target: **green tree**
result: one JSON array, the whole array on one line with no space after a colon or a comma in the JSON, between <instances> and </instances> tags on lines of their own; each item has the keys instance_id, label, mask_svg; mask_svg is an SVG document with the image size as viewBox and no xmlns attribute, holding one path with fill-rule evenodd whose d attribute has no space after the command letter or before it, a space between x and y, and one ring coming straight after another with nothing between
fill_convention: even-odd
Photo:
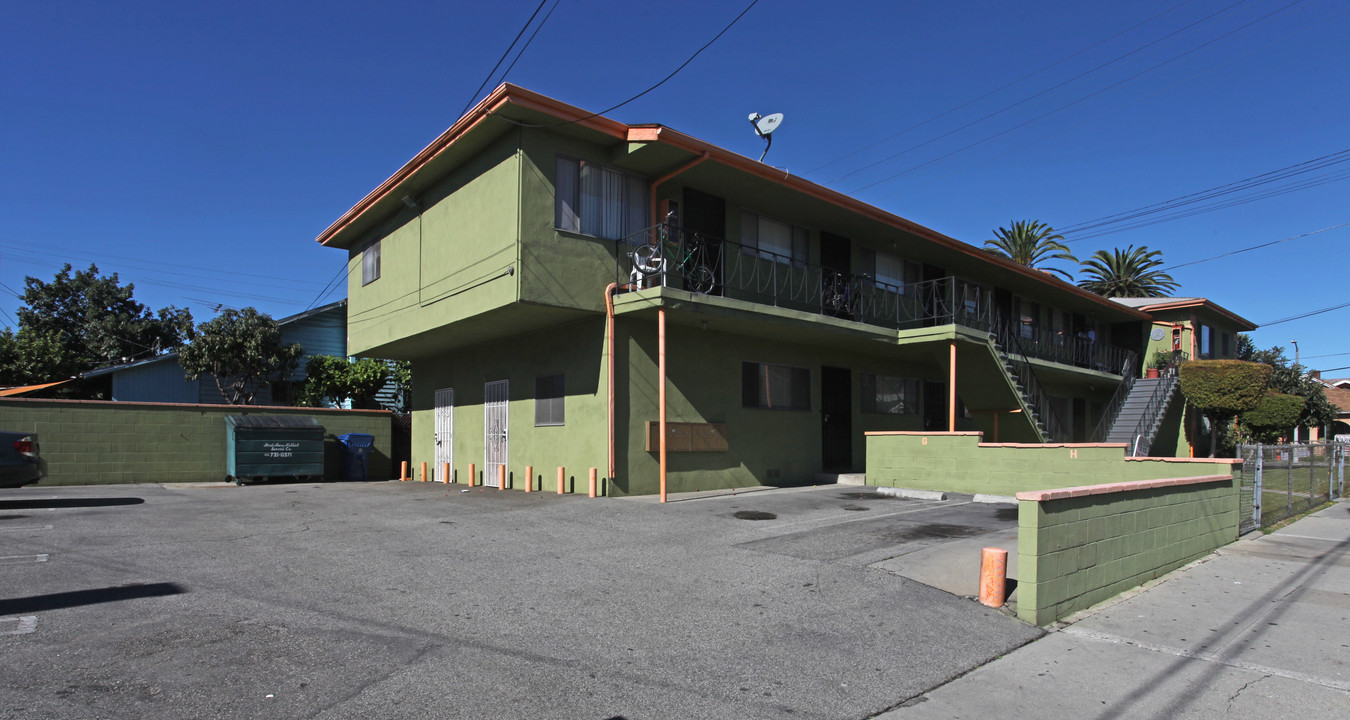
<instances>
[{"instance_id":1,"label":"green tree","mask_svg":"<svg viewBox=\"0 0 1350 720\"><path fill-rule=\"evenodd\" d=\"M1266 443L1276 442L1282 437L1287 437L1291 429L1295 426L1304 410L1306 402L1303 397L1270 391L1255 407L1241 415L1239 423L1246 435L1257 442Z\"/></svg>"},{"instance_id":2,"label":"green tree","mask_svg":"<svg viewBox=\"0 0 1350 720\"><path fill-rule=\"evenodd\" d=\"M1274 346L1266 350L1258 350L1248 335L1238 334L1237 339L1237 359L1269 365L1272 369L1270 386L1275 392L1302 397L1305 403L1297 421L1289 426L1295 426L1324 428L1333 422L1338 410L1326 397L1325 388L1321 383L1309 376L1303 366L1290 363L1281 346Z\"/></svg>"},{"instance_id":3,"label":"green tree","mask_svg":"<svg viewBox=\"0 0 1350 720\"><path fill-rule=\"evenodd\" d=\"M30 328L21 327L17 333L8 328L0 333L0 386L14 386L31 385L65 379L53 374L52 369L63 367L68 364L66 351L56 333L40 334Z\"/></svg>"},{"instance_id":4,"label":"green tree","mask_svg":"<svg viewBox=\"0 0 1350 720\"><path fill-rule=\"evenodd\" d=\"M1041 267L1043 263L1052 260L1066 260L1073 263L1079 262L1062 242L1065 238L1047 224L1037 221L1013 221L1010 228L1000 227L994 231L995 238L984 242L986 251L1030 268L1041 269L1058 275L1072 283L1072 274L1054 267Z\"/></svg>"},{"instance_id":5,"label":"green tree","mask_svg":"<svg viewBox=\"0 0 1350 720\"><path fill-rule=\"evenodd\" d=\"M1123 250L1117 248L1110 252L1099 250L1081 264L1087 277L1078 283L1079 287L1108 298L1125 297L1165 297L1172 291L1180 287L1169 274L1156 269L1163 264L1160 250L1148 250L1146 246L1135 249L1132 245Z\"/></svg>"},{"instance_id":6,"label":"green tree","mask_svg":"<svg viewBox=\"0 0 1350 720\"><path fill-rule=\"evenodd\" d=\"M171 306L153 312L133 298L134 284L120 285L117 273L103 277L95 264L87 270L71 272L71 264L66 264L49 283L27 276L21 298L25 305L17 310L20 328L32 331L32 338L56 337L64 351L59 357L48 357L52 364L37 369L44 378L62 379L99 365L113 364L170 351L192 337L193 322L189 311Z\"/></svg>"},{"instance_id":7,"label":"green tree","mask_svg":"<svg viewBox=\"0 0 1350 720\"><path fill-rule=\"evenodd\" d=\"M268 383L276 381L294 372L303 349L297 343L282 345L279 326L271 317L250 307L240 310L226 310L218 317L201 325L194 340L180 350L179 361L189 380L196 380L206 375L212 376L223 398L230 404L252 404L258 391Z\"/></svg>"},{"instance_id":8,"label":"green tree","mask_svg":"<svg viewBox=\"0 0 1350 720\"><path fill-rule=\"evenodd\" d=\"M1226 427L1235 415L1251 410L1265 397L1272 371L1271 366L1237 360L1194 360L1181 365L1179 371L1180 387L1188 403L1203 412L1210 423L1210 457L1214 456L1221 427Z\"/></svg>"},{"instance_id":9,"label":"green tree","mask_svg":"<svg viewBox=\"0 0 1350 720\"><path fill-rule=\"evenodd\" d=\"M338 402L349 398L354 408L369 408L375 406L374 398L377 392L383 387L390 376L390 367L381 360L367 358L351 361L342 357L321 355L311 357L306 364L306 380L300 396L299 404L312 407L321 406L326 398Z\"/></svg>"}]
</instances>

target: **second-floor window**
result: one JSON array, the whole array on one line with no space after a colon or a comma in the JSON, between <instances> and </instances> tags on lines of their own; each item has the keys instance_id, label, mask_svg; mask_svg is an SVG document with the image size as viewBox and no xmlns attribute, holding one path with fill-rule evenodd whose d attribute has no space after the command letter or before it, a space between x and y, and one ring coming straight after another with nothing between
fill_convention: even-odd
<instances>
[{"instance_id":1,"label":"second-floor window","mask_svg":"<svg viewBox=\"0 0 1350 720\"><path fill-rule=\"evenodd\" d=\"M362 278L362 286L366 285L378 279L381 274L381 241L377 240L361 252Z\"/></svg>"},{"instance_id":2,"label":"second-floor window","mask_svg":"<svg viewBox=\"0 0 1350 720\"><path fill-rule=\"evenodd\" d=\"M742 215L741 230L741 241L743 252L798 267L806 267L809 251L809 234L806 229L764 216L751 211L744 211Z\"/></svg>"},{"instance_id":3,"label":"second-floor window","mask_svg":"<svg viewBox=\"0 0 1350 720\"><path fill-rule=\"evenodd\" d=\"M635 238L648 226L648 181L642 177L574 158L558 156L556 161L555 196L555 226L561 230L613 240Z\"/></svg>"}]
</instances>

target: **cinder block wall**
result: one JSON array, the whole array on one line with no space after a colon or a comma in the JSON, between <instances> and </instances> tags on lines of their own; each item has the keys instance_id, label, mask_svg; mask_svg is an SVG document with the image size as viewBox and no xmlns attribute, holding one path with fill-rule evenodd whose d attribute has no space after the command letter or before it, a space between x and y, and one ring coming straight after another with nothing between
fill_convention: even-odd
<instances>
[{"instance_id":1,"label":"cinder block wall","mask_svg":"<svg viewBox=\"0 0 1350 720\"><path fill-rule=\"evenodd\" d=\"M948 433L880 432L866 434L866 484L870 485L977 494L1013 496L1020 492L1087 485L1217 474L1231 475L1234 459L1126 458L1124 445L1100 444L1056 444L1042 445L981 443L982 433Z\"/></svg>"},{"instance_id":2,"label":"cinder block wall","mask_svg":"<svg viewBox=\"0 0 1350 720\"><path fill-rule=\"evenodd\" d=\"M1166 483L1136 482L1090 489L1094 494L1057 491L1024 493L1019 498L1017 614L1022 619L1042 626L1145 583L1237 539L1239 524L1239 483L1229 475L1179 479Z\"/></svg>"},{"instance_id":3,"label":"cinder block wall","mask_svg":"<svg viewBox=\"0 0 1350 720\"><path fill-rule=\"evenodd\" d=\"M341 479L341 450L334 436L349 433L365 433L374 436L374 450L370 457L369 478L386 480L396 474L390 463L391 415L386 411L250 406L235 406L26 399L0 399L0 429L38 432L41 454L47 465L47 476L39 485L76 485L91 484L222 481L226 474L226 415L305 415L315 417L324 427L327 434L325 472L327 479Z\"/></svg>"}]
</instances>

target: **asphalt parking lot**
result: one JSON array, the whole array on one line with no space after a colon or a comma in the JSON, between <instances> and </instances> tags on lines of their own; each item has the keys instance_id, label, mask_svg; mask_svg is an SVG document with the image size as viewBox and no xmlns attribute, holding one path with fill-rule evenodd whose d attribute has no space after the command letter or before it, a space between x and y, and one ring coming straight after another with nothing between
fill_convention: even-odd
<instances>
[{"instance_id":1,"label":"asphalt parking lot","mask_svg":"<svg viewBox=\"0 0 1350 720\"><path fill-rule=\"evenodd\" d=\"M939 543L1005 529L1017 521L1005 509L958 500L907 501L842 486L765 491L668 503L474 489L436 484L384 482L231 487L135 485L0 490L0 718L293 718L865 718L884 711L1041 635L1039 630L996 611L869 565Z\"/></svg>"}]
</instances>

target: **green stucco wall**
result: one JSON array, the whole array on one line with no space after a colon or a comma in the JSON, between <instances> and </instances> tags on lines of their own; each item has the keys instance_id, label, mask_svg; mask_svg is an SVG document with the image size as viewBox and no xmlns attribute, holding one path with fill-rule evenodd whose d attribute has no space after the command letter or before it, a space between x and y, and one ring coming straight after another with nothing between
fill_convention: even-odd
<instances>
[{"instance_id":1,"label":"green stucco wall","mask_svg":"<svg viewBox=\"0 0 1350 720\"><path fill-rule=\"evenodd\" d=\"M405 208L387 219L359 243L355 244L349 258L348 287L348 348L353 355L376 354L391 343L513 303L518 299L521 166L514 133L501 139L418 196L419 210ZM381 278L362 286L361 252L368 242L379 238L381 244Z\"/></svg>"},{"instance_id":2,"label":"green stucco wall","mask_svg":"<svg viewBox=\"0 0 1350 720\"><path fill-rule=\"evenodd\" d=\"M41 454L47 465L47 476L39 485L65 485L223 481L226 475L226 415L301 415L314 417L325 427L325 477L336 480L341 478L341 448L334 436L349 433L366 433L376 438L368 472L371 479L387 479L396 474L389 463L391 419L387 411L353 411L307 408L258 407L16 399L0 399L0 428L38 432Z\"/></svg>"},{"instance_id":3,"label":"green stucco wall","mask_svg":"<svg viewBox=\"0 0 1350 720\"><path fill-rule=\"evenodd\" d=\"M980 445L981 436L935 433L920 435L867 435L867 485L979 494L1012 496L1019 492L1108 483L1231 473L1231 460L1175 462L1160 458L1126 460L1124 446L1073 445L1018 446Z\"/></svg>"},{"instance_id":4,"label":"green stucco wall","mask_svg":"<svg viewBox=\"0 0 1350 720\"><path fill-rule=\"evenodd\" d=\"M1043 626L1158 577L1238 538L1238 483L1231 479L1219 482L1107 493L1055 500L1019 502L1017 614L1021 619Z\"/></svg>"}]
</instances>

